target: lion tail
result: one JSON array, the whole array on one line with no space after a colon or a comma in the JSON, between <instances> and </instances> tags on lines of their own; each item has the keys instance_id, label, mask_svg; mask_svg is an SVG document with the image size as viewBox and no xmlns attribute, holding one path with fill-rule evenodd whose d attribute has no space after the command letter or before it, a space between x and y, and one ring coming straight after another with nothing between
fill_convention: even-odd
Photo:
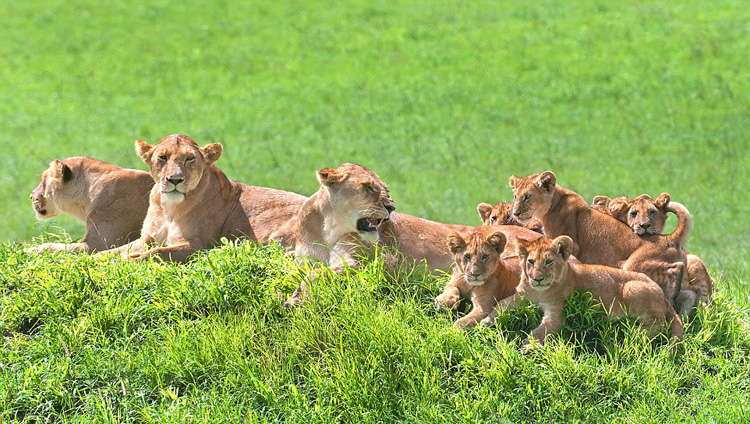
<instances>
[{"instance_id":1,"label":"lion tail","mask_svg":"<svg viewBox=\"0 0 750 424\"><path fill-rule=\"evenodd\" d=\"M685 249L693 227L692 216L685 206L677 202L670 202L664 207L665 211L674 213L678 219L678 224L676 229L670 234L666 236L669 241L673 241L681 247Z\"/></svg>"},{"instance_id":2,"label":"lion tail","mask_svg":"<svg viewBox=\"0 0 750 424\"><path fill-rule=\"evenodd\" d=\"M675 356L677 349L677 343L682 340L684 325L682 321L669 300L665 298L664 300L666 308L666 312L665 316L666 320L670 325L670 341L673 345L670 350L670 356Z\"/></svg>"}]
</instances>

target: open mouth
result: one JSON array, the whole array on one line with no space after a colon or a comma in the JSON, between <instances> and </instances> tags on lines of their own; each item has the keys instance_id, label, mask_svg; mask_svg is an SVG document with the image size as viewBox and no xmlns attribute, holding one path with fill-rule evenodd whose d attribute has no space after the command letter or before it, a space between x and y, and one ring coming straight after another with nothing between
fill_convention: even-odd
<instances>
[{"instance_id":1,"label":"open mouth","mask_svg":"<svg viewBox=\"0 0 750 424\"><path fill-rule=\"evenodd\" d=\"M377 232L378 226L382 224L386 219L362 218L357 221L357 230L361 232Z\"/></svg>"}]
</instances>

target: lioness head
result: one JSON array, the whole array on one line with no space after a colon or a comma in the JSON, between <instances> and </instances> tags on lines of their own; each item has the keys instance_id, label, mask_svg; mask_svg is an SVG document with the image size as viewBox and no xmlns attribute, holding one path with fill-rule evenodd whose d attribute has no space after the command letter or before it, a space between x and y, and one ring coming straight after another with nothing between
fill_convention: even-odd
<instances>
[{"instance_id":1,"label":"lioness head","mask_svg":"<svg viewBox=\"0 0 750 424\"><path fill-rule=\"evenodd\" d=\"M336 169L328 168L317 170L317 176L322 188L328 192L333 210L333 221L337 232L345 233L358 232L363 240L373 243L378 241L378 226L384 221L389 219L396 206L389 194L386 184L371 170L363 166L349 163L344 163Z\"/></svg>"},{"instance_id":2,"label":"lioness head","mask_svg":"<svg viewBox=\"0 0 750 424\"><path fill-rule=\"evenodd\" d=\"M571 254L573 247L573 242L571 238L563 235L551 240L545 237L532 241L527 241L519 238L516 242L516 250L523 266L521 279L529 284L535 289L542 291L564 280L567 272L567 261Z\"/></svg>"},{"instance_id":3,"label":"lioness head","mask_svg":"<svg viewBox=\"0 0 750 424\"><path fill-rule=\"evenodd\" d=\"M624 223L627 223L627 217L628 211L633 201L627 196L622 196L614 198L610 198L606 196L596 196L593 200L592 208L598 211L614 217Z\"/></svg>"},{"instance_id":4,"label":"lioness head","mask_svg":"<svg viewBox=\"0 0 750 424\"><path fill-rule=\"evenodd\" d=\"M42 177L38 186L31 192L30 196L37 220L46 220L63 213L64 203L69 200L68 197L76 197L73 171L69 165L62 161L58 160L54 160L50 164L47 170L42 173Z\"/></svg>"},{"instance_id":5,"label":"lioness head","mask_svg":"<svg viewBox=\"0 0 750 424\"><path fill-rule=\"evenodd\" d=\"M663 232L667 216L665 208L670 202L670 195L666 193L661 193L656 200L652 200L650 196L646 194L641 195L635 198L627 212L627 223L634 232L639 235L652 234L662 234Z\"/></svg>"},{"instance_id":6,"label":"lioness head","mask_svg":"<svg viewBox=\"0 0 750 424\"><path fill-rule=\"evenodd\" d=\"M221 156L222 146L218 143L209 144L201 148L194 140L184 135L175 134L164 137L156 146L140 140L135 141L136 152L149 167L150 172L156 184L161 191L162 202L171 203L179 203L183 201L188 193L198 185L205 171L209 167Z\"/></svg>"},{"instance_id":7,"label":"lioness head","mask_svg":"<svg viewBox=\"0 0 750 424\"><path fill-rule=\"evenodd\" d=\"M510 185L513 190L514 198L512 214L519 222L524 223L533 218L541 219L549 210L556 185L556 178L554 173L549 170L539 174L534 174L524 178L519 177L514 175L510 177Z\"/></svg>"},{"instance_id":8,"label":"lioness head","mask_svg":"<svg viewBox=\"0 0 750 424\"><path fill-rule=\"evenodd\" d=\"M457 269L463 276L468 284L472 286L478 286L484 284L485 278L495 272L499 265L500 255L503 251L506 243L506 237L501 231L494 231L485 236L481 231L476 230L466 237L462 237L459 233L455 232L450 233L447 238L447 243L450 251L453 255Z\"/></svg>"}]
</instances>

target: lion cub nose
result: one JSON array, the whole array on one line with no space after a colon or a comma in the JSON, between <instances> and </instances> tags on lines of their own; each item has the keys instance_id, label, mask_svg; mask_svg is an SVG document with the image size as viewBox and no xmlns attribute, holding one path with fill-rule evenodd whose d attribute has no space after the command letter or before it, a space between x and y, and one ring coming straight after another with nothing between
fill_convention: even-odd
<instances>
[{"instance_id":1,"label":"lion cub nose","mask_svg":"<svg viewBox=\"0 0 750 424\"><path fill-rule=\"evenodd\" d=\"M392 201L384 201L383 204L385 208L389 213L394 211L396 208L395 203Z\"/></svg>"},{"instance_id":2,"label":"lion cub nose","mask_svg":"<svg viewBox=\"0 0 750 424\"><path fill-rule=\"evenodd\" d=\"M180 183L184 181L184 178L180 177L168 177L166 180L170 183L174 185L178 185Z\"/></svg>"},{"instance_id":3,"label":"lion cub nose","mask_svg":"<svg viewBox=\"0 0 750 424\"><path fill-rule=\"evenodd\" d=\"M641 227L645 229L649 228L651 224L649 223L643 223L639 225L641 226Z\"/></svg>"}]
</instances>

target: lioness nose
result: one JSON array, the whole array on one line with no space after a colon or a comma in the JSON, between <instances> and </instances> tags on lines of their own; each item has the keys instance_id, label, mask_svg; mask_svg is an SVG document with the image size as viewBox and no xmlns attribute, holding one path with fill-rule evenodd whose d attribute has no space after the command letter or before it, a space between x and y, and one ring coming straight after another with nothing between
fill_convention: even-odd
<instances>
[{"instance_id":1,"label":"lioness nose","mask_svg":"<svg viewBox=\"0 0 750 424\"><path fill-rule=\"evenodd\" d=\"M180 177L168 177L167 180L168 182L174 184L172 185L176 185L184 181L184 178Z\"/></svg>"},{"instance_id":2,"label":"lioness nose","mask_svg":"<svg viewBox=\"0 0 750 424\"><path fill-rule=\"evenodd\" d=\"M389 213L394 211L396 208L395 203L392 201L384 201L383 204L386 209Z\"/></svg>"}]
</instances>

